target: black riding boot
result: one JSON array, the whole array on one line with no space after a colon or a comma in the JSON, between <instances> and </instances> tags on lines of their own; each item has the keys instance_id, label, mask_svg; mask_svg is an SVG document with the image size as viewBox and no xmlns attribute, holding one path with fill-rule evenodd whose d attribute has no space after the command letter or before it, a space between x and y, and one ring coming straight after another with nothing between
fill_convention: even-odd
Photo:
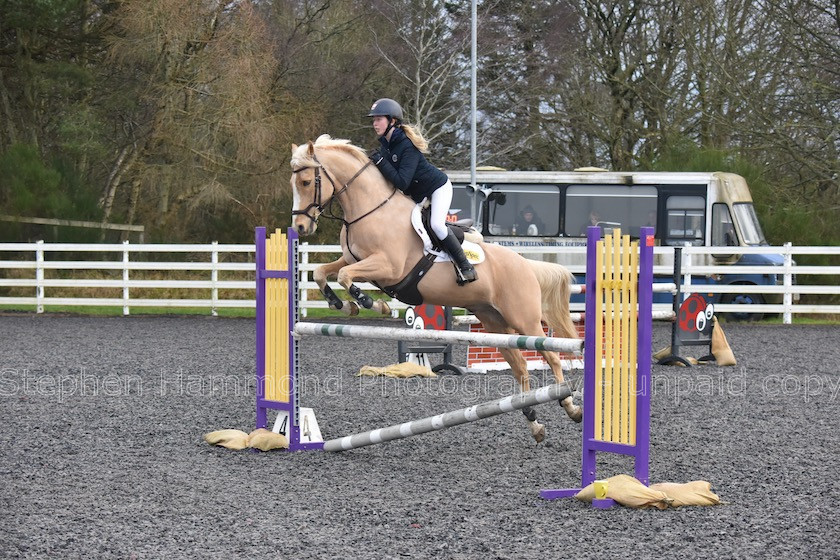
<instances>
[{"instance_id":1,"label":"black riding boot","mask_svg":"<svg viewBox=\"0 0 840 560\"><path fill-rule=\"evenodd\" d=\"M477 274L474 267L468 260L458 240L453 232L449 231L447 237L441 241L441 245L452 258L455 264L457 276L457 283L460 285L477 280Z\"/></svg>"}]
</instances>

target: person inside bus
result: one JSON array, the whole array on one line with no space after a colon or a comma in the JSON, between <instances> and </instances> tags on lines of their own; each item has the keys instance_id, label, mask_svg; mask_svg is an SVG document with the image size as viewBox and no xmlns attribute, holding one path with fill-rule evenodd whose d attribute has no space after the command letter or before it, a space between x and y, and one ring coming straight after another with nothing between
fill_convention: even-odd
<instances>
[{"instance_id":1,"label":"person inside bus","mask_svg":"<svg viewBox=\"0 0 840 560\"><path fill-rule=\"evenodd\" d=\"M582 226L580 230L580 236L586 236L588 227L593 226L597 226L601 220L600 216L597 211L592 210L589 215L589 221Z\"/></svg>"},{"instance_id":2,"label":"person inside bus","mask_svg":"<svg viewBox=\"0 0 840 560\"><path fill-rule=\"evenodd\" d=\"M731 222L725 222L724 225L724 231L723 236L724 242L726 246L737 246L738 244L734 226Z\"/></svg>"},{"instance_id":3,"label":"person inside bus","mask_svg":"<svg viewBox=\"0 0 840 560\"><path fill-rule=\"evenodd\" d=\"M641 236L641 228L651 228L656 229L656 211L649 211L647 217L645 224L637 228L633 228L634 232L638 231L638 236Z\"/></svg>"},{"instance_id":4,"label":"person inside bus","mask_svg":"<svg viewBox=\"0 0 840 560\"><path fill-rule=\"evenodd\" d=\"M381 145L368 156L386 179L416 202L420 202L427 198L431 201L431 228L443 248L452 258L456 266L457 280L459 284L475 281L477 277L475 269L468 260L454 233L449 230L446 224L446 218L449 211L453 194L453 187L447 175L427 161L423 154L429 150L427 142L416 128L403 123L403 109L394 99L382 98L373 104L367 116L372 118L372 125Z\"/></svg>"},{"instance_id":5,"label":"person inside bus","mask_svg":"<svg viewBox=\"0 0 840 560\"><path fill-rule=\"evenodd\" d=\"M524 235L535 236L545 232L545 226L536 213L531 205L528 205L520 211L518 220L515 224L515 228L514 233L518 235Z\"/></svg>"}]
</instances>

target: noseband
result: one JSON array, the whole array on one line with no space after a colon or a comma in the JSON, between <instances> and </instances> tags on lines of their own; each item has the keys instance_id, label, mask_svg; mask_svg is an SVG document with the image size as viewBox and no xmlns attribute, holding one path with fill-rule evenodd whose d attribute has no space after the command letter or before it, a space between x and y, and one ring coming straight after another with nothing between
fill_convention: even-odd
<instances>
[{"instance_id":1,"label":"noseband","mask_svg":"<svg viewBox=\"0 0 840 560\"><path fill-rule=\"evenodd\" d=\"M302 210L292 210L292 216L300 215L304 215L314 223L317 222L318 217L323 211L325 205L321 203L322 192L321 187L321 176L320 172L321 168L320 161L319 163L316 157L315 161L319 164L314 167L315 171L315 196L312 203ZM324 171L333 186L334 193L330 199L329 203L335 195L335 187L331 177ZM300 167L293 170L293 175L306 169L308 167ZM314 208L316 213L314 216L309 213Z\"/></svg>"},{"instance_id":2,"label":"noseband","mask_svg":"<svg viewBox=\"0 0 840 560\"><path fill-rule=\"evenodd\" d=\"M350 186L372 163L371 161L366 162L340 189L336 189L335 181L325 167L318 160L313 154L313 158L317 165L313 166L315 171L315 196L310 204L303 210L292 210L292 216L303 215L316 224L319 216L323 214L326 218L341 220L346 227L368 216L383 206L393 197L396 192L396 188L384 201L374 208L353 221L349 222L340 217L335 215L332 211L332 202ZM321 169L333 188L333 194L326 202L322 202L322 192ZM308 167L304 166L293 170L293 174L303 171ZM311 216L310 211L315 209L315 214ZM326 208L330 213L323 212Z\"/></svg>"}]
</instances>

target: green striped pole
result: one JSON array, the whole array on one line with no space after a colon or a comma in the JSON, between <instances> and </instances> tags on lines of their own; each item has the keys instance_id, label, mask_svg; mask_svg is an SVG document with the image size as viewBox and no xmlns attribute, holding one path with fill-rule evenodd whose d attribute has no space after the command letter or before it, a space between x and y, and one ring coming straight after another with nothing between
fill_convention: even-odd
<instances>
[{"instance_id":1,"label":"green striped pole","mask_svg":"<svg viewBox=\"0 0 840 560\"><path fill-rule=\"evenodd\" d=\"M310 335L366 339L390 340L388 341L403 340L413 342L420 341L461 344L475 346L553 351L568 353L582 352L583 339L569 339L539 336L526 336L502 334L439 330L429 330L351 325L299 322L294 326L294 333L299 336Z\"/></svg>"}]
</instances>

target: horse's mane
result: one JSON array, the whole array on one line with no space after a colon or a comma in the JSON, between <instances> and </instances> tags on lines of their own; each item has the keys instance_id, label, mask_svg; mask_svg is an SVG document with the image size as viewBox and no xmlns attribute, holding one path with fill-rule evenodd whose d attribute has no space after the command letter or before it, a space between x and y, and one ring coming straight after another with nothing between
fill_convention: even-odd
<instances>
[{"instance_id":1,"label":"horse's mane","mask_svg":"<svg viewBox=\"0 0 840 560\"><path fill-rule=\"evenodd\" d=\"M354 145L348 139L335 139L327 134L323 134L316 139L314 143L311 143L316 149L340 150L350 155L363 163L367 162L368 158L365 152L360 148ZM293 152L292 157L290 162L293 169L304 167L312 167L320 165L309 152L309 143L298 146Z\"/></svg>"}]
</instances>

